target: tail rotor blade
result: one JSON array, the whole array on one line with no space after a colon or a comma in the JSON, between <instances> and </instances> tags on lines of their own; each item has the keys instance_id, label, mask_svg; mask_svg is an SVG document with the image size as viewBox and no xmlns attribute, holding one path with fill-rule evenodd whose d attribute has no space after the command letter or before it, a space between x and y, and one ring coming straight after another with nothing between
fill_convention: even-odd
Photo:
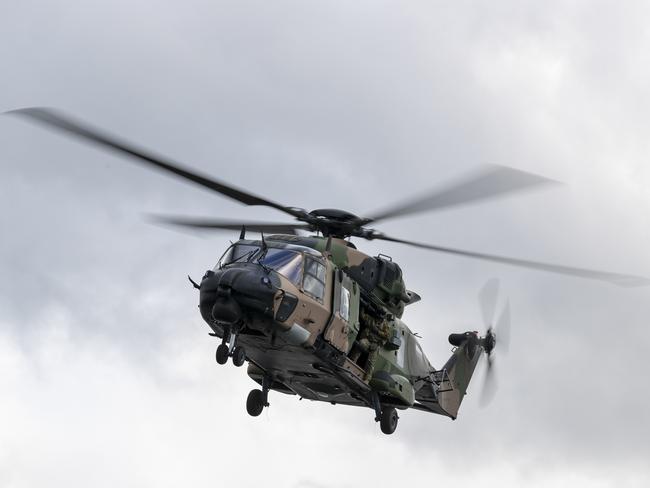
<instances>
[{"instance_id":1,"label":"tail rotor blade","mask_svg":"<svg viewBox=\"0 0 650 488\"><path fill-rule=\"evenodd\" d=\"M498 389L498 383L497 383L495 367L493 363L493 358L490 356L487 357L487 364L485 369L484 380L481 391L479 401L479 405L482 407L486 407L494 398Z\"/></svg>"},{"instance_id":2,"label":"tail rotor blade","mask_svg":"<svg viewBox=\"0 0 650 488\"><path fill-rule=\"evenodd\" d=\"M499 279L493 278L488 280L479 293L479 299L483 321L484 325L486 329L490 328L493 324L495 315L499 289Z\"/></svg>"},{"instance_id":3,"label":"tail rotor blade","mask_svg":"<svg viewBox=\"0 0 650 488\"><path fill-rule=\"evenodd\" d=\"M497 322L496 328L497 340L499 349L506 353L509 351L511 322L510 305L508 300Z\"/></svg>"}]
</instances>

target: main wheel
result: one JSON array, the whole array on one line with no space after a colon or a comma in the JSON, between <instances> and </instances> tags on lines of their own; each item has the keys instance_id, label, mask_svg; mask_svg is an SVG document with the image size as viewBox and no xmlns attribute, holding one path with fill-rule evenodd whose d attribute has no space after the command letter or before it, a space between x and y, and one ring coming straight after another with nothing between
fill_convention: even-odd
<instances>
[{"instance_id":1,"label":"main wheel","mask_svg":"<svg viewBox=\"0 0 650 488\"><path fill-rule=\"evenodd\" d=\"M238 367L242 366L245 362L246 358L245 349L241 346L237 346L233 349L232 354L232 360L234 365Z\"/></svg>"},{"instance_id":2,"label":"main wheel","mask_svg":"<svg viewBox=\"0 0 650 488\"><path fill-rule=\"evenodd\" d=\"M249 392L246 403L246 407L248 414L254 417L258 416L262 413L264 406L264 396L262 391L258 389L254 389Z\"/></svg>"},{"instance_id":3,"label":"main wheel","mask_svg":"<svg viewBox=\"0 0 650 488\"><path fill-rule=\"evenodd\" d=\"M388 407L383 409L381 414L380 425L382 432L389 435L393 433L396 430L399 418L396 409L392 407Z\"/></svg>"},{"instance_id":4,"label":"main wheel","mask_svg":"<svg viewBox=\"0 0 650 488\"><path fill-rule=\"evenodd\" d=\"M220 344L216 350L216 362L223 365L227 362L229 354L229 349L228 345L224 344Z\"/></svg>"}]
</instances>

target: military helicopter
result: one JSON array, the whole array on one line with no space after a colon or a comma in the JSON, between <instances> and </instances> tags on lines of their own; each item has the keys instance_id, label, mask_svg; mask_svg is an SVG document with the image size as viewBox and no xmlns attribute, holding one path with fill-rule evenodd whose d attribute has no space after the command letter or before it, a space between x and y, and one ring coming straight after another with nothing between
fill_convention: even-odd
<instances>
[{"instance_id":1,"label":"military helicopter","mask_svg":"<svg viewBox=\"0 0 650 488\"><path fill-rule=\"evenodd\" d=\"M400 266L386 255L370 256L357 249L350 239L382 240L440 252L609 282L623 286L648 285L650 279L461 250L391 237L367 226L392 218L478 201L550 183L546 178L507 167L491 167L449 187L410 200L364 217L336 209L307 210L282 205L199 173L49 108L26 108L9 112L58 130L199 185L249 206L268 206L294 218L292 223L238 222L210 218L158 217L158 221L187 228L240 231L239 239L230 245L214 267L207 270L199 283L187 278L198 291L200 314L220 343L216 349L216 363L225 364L230 359L236 367L248 363L248 376L260 386L249 393L245 406L250 416L259 416L268 403L270 390L317 401L371 408L384 434L393 434L398 424L397 410L416 409L455 419L481 355L486 354L489 378L498 331L505 346L510 327L510 308L506 306L495 325L494 320L498 282L489 280L480 294L485 332L469 331L449 335L453 355L439 368L432 367L416 337L401 318L405 308L419 301L421 296L406 288ZM262 234L260 239L248 239L247 231ZM309 236L299 235L299 231L314 233Z\"/></svg>"}]
</instances>

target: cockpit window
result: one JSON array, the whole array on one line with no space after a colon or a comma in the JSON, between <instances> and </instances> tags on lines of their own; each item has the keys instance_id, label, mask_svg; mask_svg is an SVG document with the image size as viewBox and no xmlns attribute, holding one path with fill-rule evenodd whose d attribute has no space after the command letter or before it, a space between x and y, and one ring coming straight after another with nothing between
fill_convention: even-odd
<instances>
[{"instance_id":1,"label":"cockpit window","mask_svg":"<svg viewBox=\"0 0 650 488\"><path fill-rule=\"evenodd\" d=\"M299 286L302 276L302 267L303 257L302 253L285 249L273 248L268 248L260 261L261 264L276 271L280 274L284 276L297 286Z\"/></svg>"},{"instance_id":2,"label":"cockpit window","mask_svg":"<svg viewBox=\"0 0 650 488\"><path fill-rule=\"evenodd\" d=\"M232 244L220 260L217 266L218 268L234 262L238 262L240 261L244 262L249 260L259 249L259 247L255 245L243 244Z\"/></svg>"},{"instance_id":3,"label":"cockpit window","mask_svg":"<svg viewBox=\"0 0 650 488\"><path fill-rule=\"evenodd\" d=\"M325 277L326 273L325 266L320 262L312 258L307 258L305 265L305 273L303 285L304 291L315 298L322 301L324 296L325 288Z\"/></svg>"},{"instance_id":4,"label":"cockpit window","mask_svg":"<svg viewBox=\"0 0 650 488\"><path fill-rule=\"evenodd\" d=\"M285 277L298 287L302 286L303 290L314 298L322 301L324 296L326 277L326 269L323 263L318 260L308 256L305 258L302 252L290 249L269 247L262 249L258 245L250 244L232 244L220 260L216 268L220 268L236 262L258 262L262 265L277 272Z\"/></svg>"},{"instance_id":5,"label":"cockpit window","mask_svg":"<svg viewBox=\"0 0 650 488\"><path fill-rule=\"evenodd\" d=\"M305 272L312 275L322 282L325 282L325 268L323 264L316 260L308 258L305 265Z\"/></svg>"}]
</instances>

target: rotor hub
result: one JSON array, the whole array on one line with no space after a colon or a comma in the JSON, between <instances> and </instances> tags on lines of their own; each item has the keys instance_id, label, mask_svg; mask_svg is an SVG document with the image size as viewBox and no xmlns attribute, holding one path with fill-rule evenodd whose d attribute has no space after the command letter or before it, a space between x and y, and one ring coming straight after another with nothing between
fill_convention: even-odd
<instances>
[{"instance_id":1,"label":"rotor hub","mask_svg":"<svg viewBox=\"0 0 650 488\"><path fill-rule=\"evenodd\" d=\"M491 330L493 329L489 328L483 340L483 347L486 353L489 355L492 353L496 344L496 334Z\"/></svg>"},{"instance_id":2,"label":"rotor hub","mask_svg":"<svg viewBox=\"0 0 650 488\"><path fill-rule=\"evenodd\" d=\"M317 209L310 212L308 221L314 230L320 231L325 236L330 237L345 238L351 236L362 236L365 230L362 226L369 220L363 219L352 213L338 209Z\"/></svg>"}]
</instances>

